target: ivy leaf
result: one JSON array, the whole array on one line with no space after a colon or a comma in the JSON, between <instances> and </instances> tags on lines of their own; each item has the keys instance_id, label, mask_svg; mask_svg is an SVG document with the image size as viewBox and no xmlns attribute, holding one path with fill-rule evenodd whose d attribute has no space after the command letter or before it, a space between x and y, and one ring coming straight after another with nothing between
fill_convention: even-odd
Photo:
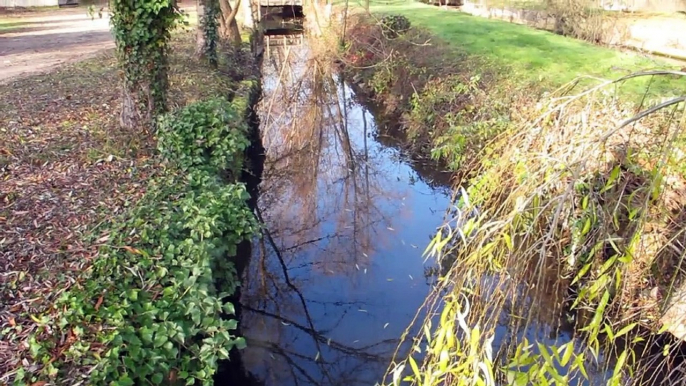
<instances>
[{"instance_id":1,"label":"ivy leaf","mask_svg":"<svg viewBox=\"0 0 686 386\"><path fill-rule=\"evenodd\" d=\"M155 373L151 378L151 382L154 384L158 385L162 383L164 378L162 374L158 373Z\"/></svg>"},{"instance_id":2,"label":"ivy leaf","mask_svg":"<svg viewBox=\"0 0 686 386\"><path fill-rule=\"evenodd\" d=\"M226 302L223 306L223 308L224 312L231 315L235 315L235 306L230 302Z\"/></svg>"},{"instance_id":3,"label":"ivy leaf","mask_svg":"<svg viewBox=\"0 0 686 386\"><path fill-rule=\"evenodd\" d=\"M116 384L118 385L116 386L130 386L134 385L134 381L126 374L123 374L118 380Z\"/></svg>"},{"instance_id":4,"label":"ivy leaf","mask_svg":"<svg viewBox=\"0 0 686 386\"><path fill-rule=\"evenodd\" d=\"M242 337L237 337L234 343L236 348L240 350L245 349L247 346L246 340Z\"/></svg>"},{"instance_id":5,"label":"ivy leaf","mask_svg":"<svg viewBox=\"0 0 686 386\"><path fill-rule=\"evenodd\" d=\"M141 338L144 342L148 343L152 342L153 338L153 331L146 327L143 328L139 331Z\"/></svg>"},{"instance_id":6,"label":"ivy leaf","mask_svg":"<svg viewBox=\"0 0 686 386\"><path fill-rule=\"evenodd\" d=\"M168 338L167 336L163 334L157 333L153 344L155 348L161 347L162 346L167 342Z\"/></svg>"}]
</instances>

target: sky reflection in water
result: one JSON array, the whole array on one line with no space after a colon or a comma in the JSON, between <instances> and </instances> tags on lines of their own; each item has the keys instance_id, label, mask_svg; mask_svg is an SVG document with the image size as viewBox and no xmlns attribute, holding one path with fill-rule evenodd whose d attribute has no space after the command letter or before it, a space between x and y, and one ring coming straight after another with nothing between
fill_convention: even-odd
<instances>
[{"instance_id":1,"label":"sky reflection in water","mask_svg":"<svg viewBox=\"0 0 686 386\"><path fill-rule=\"evenodd\" d=\"M376 129L372 115L353 100L353 92L313 59L305 46L274 49L265 58L263 69L264 95L260 110L262 136L267 155L260 192L259 207L270 235L257 242L243 284L243 306L242 329L250 345L242 354L247 369L270 385L372 385L381 379L402 335L429 292L422 252L442 220L450 201L444 192L432 188L419 177L398 150L383 146L376 139Z\"/></svg>"}]
</instances>

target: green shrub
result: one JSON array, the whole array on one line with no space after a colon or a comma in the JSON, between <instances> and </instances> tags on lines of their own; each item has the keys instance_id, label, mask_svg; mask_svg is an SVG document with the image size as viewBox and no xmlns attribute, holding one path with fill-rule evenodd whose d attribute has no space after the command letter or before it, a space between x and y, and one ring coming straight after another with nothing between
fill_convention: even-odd
<instances>
[{"instance_id":1,"label":"green shrub","mask_svg":"<svg viewBox=\"0 0 686 386\"><path fill-rule=\"evenodd\" d=\"M248 128L239 111L235 107L232 103L219 99L211 100L195 103L172 115L167 115L161 118L158 127L159 142L158 149L163 157L176 163L183 171L196 167L213 167L221 171L228 170L236 171L237 159L248 146L249 142L246 136Z\"/></svg>"},{"instance_id":2,"label":"green shrub","mask_svg":"<svg viewBox=\"0 0 686 386\"><path fill-rule=\"evenodd\" d=\"M48 363L34 379L59 378L69 371L69 364L93 366L87 383L100 385L167 384L211 384L218 360L227 359L232 347L245 347L245 340L232 334L238 325L236 320L222 318L222 314L234 314L234 306L224 300L235 292L239 278L229 257L235 256L238 244L256 233L257 223L246 203L249 196L243 184L226 181L224 170L239 171L242 165L240 153L247 147L246 124L232 105L219 99L193 104L175 114L162 118L159 133L159 151L170 162L170 166L149 182L144 196L119 224L110 227L106 244L80 284L64 293L55 308L58 313L54 336L72 336L77 339L54 364L50 362L58 342L36 336L30 353L36 362ZM14 384L23 384L23 371Z\"/></svg>"},{"instance_id":3,"label":"green shrub","mask_svg":"<svg viewBox=\"0 0 686 386\"><path fill-rule=\"evenodd\" d=\"M394 38L401 35L407 31L411 28L411 24L409 20L405 16L399 15L387 15L382 18L380 23L382 28L382 30L387 38Z\"/></svg>"},{"instance_id":4,"label":"green shrub","mask_svg":"<svg viewBox=\"0 0 686 386\"><path fill-rule=\"evenodd\" d=\"M233 314L233 305L222 300L234 292L239 281L233 265L223 266L223 282L230 283L221 294L214 284L217 276L212 274L215 266L236 253L236 245L256 230L253 215L244 203L248 195L243 185L223 183L219 178L203 171L192 170L186 177L172 176L158 181L127 222L112 234L112 246L103 248L101 258L94 264L94 272L84 295L106 291L103 307L93 313L109 326L118 328L109 341L111 348L105 356L105 364L92 375L126 384L128 378L134 381L147 380L157 385L176 368L180 379L194 378L204 383L210 381L219 359L228 359L228 352L233 346L244 347L244 341L231 334L238 322L219 318L223 310ZM123 248L131 242L133 233L135 247Z\"/></svg>"}]
</instances>

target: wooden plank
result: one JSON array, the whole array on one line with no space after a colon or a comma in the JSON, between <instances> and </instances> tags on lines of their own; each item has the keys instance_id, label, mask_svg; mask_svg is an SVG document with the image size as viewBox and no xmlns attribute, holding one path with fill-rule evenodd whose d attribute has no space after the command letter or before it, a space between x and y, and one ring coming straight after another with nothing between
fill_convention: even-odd
<instances>
[{"instance_id":1,"label":"wooden plank","mask_svg":"<svg viewBox=\"0 0 686 386\"><path fill-rule=\"evenodd\" d=\"M298 34L296 35L274 35L270 36L268 35L264 36L265 41L265 45L269 47L286 46L296 46L304 44L304 34Z\"/></svg>"},{"instance_id":2,"label":"wooden plank","mask_svg":"<svg viewBox=\"0 0 686 386\"><path fill-rule=\"evenodd\" d=\"M303 0L260 0L260 6L267 7L273 7L294 6L303 6Z\"/></svg>"}]
</instances>

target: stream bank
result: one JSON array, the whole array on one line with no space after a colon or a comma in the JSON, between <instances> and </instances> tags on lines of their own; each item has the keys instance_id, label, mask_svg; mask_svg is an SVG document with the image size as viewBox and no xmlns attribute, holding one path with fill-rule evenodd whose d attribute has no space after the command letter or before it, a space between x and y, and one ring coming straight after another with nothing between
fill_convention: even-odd
<instances>
[{"instance_id":1,"label":"stream bank","mask_svg":"<svg viewBox=\"0 0 686 386\"><path fill-rule=\"evenodd\" d=\"M682 378L673 369L683 367L683 344L663 330L684 321L665 318L664 310L674 306L682 278L683 235L682 216L685 202L683 170L678 165L683 150L680 142L664 147L661 140L684 137L666 112L644 115L639 128L615 127L636 111L631 102L622 98L609 102L601 87L579 98L559 99L540 97L541 89L511 83L483 60L458 54L434 36L395 17L379 22L358 14L332 27L335 35L346 37L343 50L329 50L362 92L381 106L381 116L399 123L416 152L444 160L456 173L465 193L454 202L465 213L490 213L468 218L458 212L449 226L441 230L444 239L434 245L434 256L447 266L445 282L437 287L446 294L443 304L429 307L429 312L454 312L471 305L466 326L479 326L482 350L494 338L493 352L477 351L477 355L466 355L459 346L451 349L448 369L468 361L498 360L492 374L514 381L554 379L562 374L570 382L611 382L666 384ZM433 334L472 334L448 319L434 326ZM571 362L551 367L545 356L570 347ZM429 355L411 379L419 384L428 366L438 365L440 350ZM540 320L554 339L546 339L526 331ZM446 372L431 376L437 378L488 375ZM583 106L592 106L593 124L585 124ZM671 342L664 357L656 354L656 345ZM666 163L658 166L652 161L658 154L667 154ZM485 279L463 278L462 271ZM644 359L634 362L626 359L635 355ZM543 344L531 350L529 343ZM459 69L444 63L459 63ZM504 324L510 326L506 331L498 329ZM647 338L648 344L633 344Z\"/></svg>"}]
</instances>

